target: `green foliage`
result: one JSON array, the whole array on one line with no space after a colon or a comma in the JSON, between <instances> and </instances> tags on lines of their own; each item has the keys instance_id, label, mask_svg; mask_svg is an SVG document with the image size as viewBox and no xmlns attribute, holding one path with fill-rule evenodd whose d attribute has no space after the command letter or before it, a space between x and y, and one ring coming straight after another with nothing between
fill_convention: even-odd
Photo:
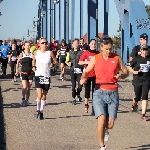
<instances>
[{"instance_id":1,"label":"green foliage","mask_svg":"<svg viewBox=\"0 0 150 150\"><path fill-rule=\"evenodd\" d=\"M148 13L148 17L150 20L150 5L146 5L146 12Z\"/></svg>"},{"instance_id":2,"label":"green foliage","mask_svg":"<svg viewBox=\"0 0 150 150\"><path fill-rule=\"evenodd\" d=\"M115 49L119 48L120 50L121 46L121 34L114 36L113 48Z\"/></svg>"}]
</instances>

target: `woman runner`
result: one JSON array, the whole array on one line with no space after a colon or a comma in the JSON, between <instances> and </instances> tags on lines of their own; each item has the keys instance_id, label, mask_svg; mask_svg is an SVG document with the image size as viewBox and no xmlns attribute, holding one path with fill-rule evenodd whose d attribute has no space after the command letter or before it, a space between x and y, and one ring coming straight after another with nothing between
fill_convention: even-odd
<instances>
[{"instance_id":1,"label":"woman runner","mask_svg":"<svg viewBox=\"0 0 150 150\"><path fill-rule=\"evenodd\" d=\"M27 40L24 45L25 50L21 52L23 53L20 53L17 63L16 70L16 75L18 76L19 68L19 64L21 61L21 68L22 84L23 85L22 92L22 99L21 106L25 106L30 104L29 103L30 89L32 84L33 78L33 73L34 73L32 69L33 69L32 64L34 60L34 58L31 52L30 51L30 44Z\"/></svg>"},{"instance_id":2,"label":"woman runner","mask_svg":"<svg viewBox=\"0 0 150 150\"><path fill-rule=\"evenodd\" d=\"M43 37L39 39L40 46L40 50L37 50L34 55L35 59L34 64L34 66L33 66L36 71L35 72L35 85L37 92L37 109L34 115L35 119L36 118L40 117L40 120L44 119L43 116L43 110L46 103L46 96L50 87L50 71L51 57L56 65L58 63L57 60L54 55L52 51L47 51L46 46L47 48L47 42L46 38ZM35 66L35 62L36 60L36 64Z\"/></svg>"},{"instance_id":3,"label":"woman runner","mask_svg":"<svg viewBox=\"0 0 150 150\"><path fill-rule=\"evenodd\" d=\"M16 82L17 81L15 73L16 72L16 68L17 60L19 55L19 51L17 50L16 49L16 43L14 42L12 42L11 46L12 44L12 50L10 50L9 55L9 63L11 68L11 72L12 80L11 82Z\"/></svg>"},{"instance_id":4,"label":"woman runner","mask_svg":"<svg viewBox=\"0 0 150 150\"><path fill-rule=\"evenodd\" d=\"M131 113L132 112L138 109L138 101L140 101L142 96L142 113L141 120L146 121L147 121L148 118L146 116L146 111L148 103L148 95L150 83L150 56L148 56L148 46L146 45L142 45L140 49L141 49L141 55L139 55L133 58L134 59L130 62L130 66L128 67L129 71L133 73L133 84L134 88L135 96L131 109Z\"/></svg>"}]
</instances>

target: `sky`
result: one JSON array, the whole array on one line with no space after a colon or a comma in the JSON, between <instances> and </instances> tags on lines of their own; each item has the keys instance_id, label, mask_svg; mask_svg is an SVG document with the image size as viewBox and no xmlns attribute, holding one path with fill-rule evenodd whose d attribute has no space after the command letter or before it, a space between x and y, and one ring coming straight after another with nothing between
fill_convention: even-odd
<instances>
[{"instance_id":1,"label":"sky","mask_svg":"<svg viewBox=\"0 0 150 150\"><path fill-rule=\"evenodd\" d=\"M36 28L34 29L32 28L33 20L37 20L38 6L39 0L3 0L3 1L0 5L0 11L2 14L2 16L0 16L0 39L6 39L6 41L9 37L12 38L17 38L22 39L24 35L27 40L31 38L31 37L35 37L36 33ZM109 35L112 36L116 35L119 23L119 17L114 0L109 0ZM75 24L75 37L79 37L80 32L79 27L79 0L75 0L76 2L75 7L76 11ZM99 20L99 32L103 32L103 0L99 0L99 10L98 14ZM87 0L83 0L85 4L83 9L84 13L84 22L83 26L84 26L83 32L86 33L87 31ZM58 28L58 21L60 20L56 19L57 24L56 27L56 39L60 38L59 37ZM58 19L58 11L59 6L57 4L56 7L56 15ZM150 0L144 0L144 1L146 5L150 4ZM30 37L27 37L27 32L29 28L30 32ZM63 33L63 27L62 29L62 35ZM71 8L70 10L70 15L71 13ZM71 19L71 14L70 16L70 21ZM48 32L49 34L49 30L48 28ZM70 31L70 35L71 37L71 33ZM50 21L49 19L48 22ZM49 35L48 38L49 40Z\"/></svg>"}]
</instances>

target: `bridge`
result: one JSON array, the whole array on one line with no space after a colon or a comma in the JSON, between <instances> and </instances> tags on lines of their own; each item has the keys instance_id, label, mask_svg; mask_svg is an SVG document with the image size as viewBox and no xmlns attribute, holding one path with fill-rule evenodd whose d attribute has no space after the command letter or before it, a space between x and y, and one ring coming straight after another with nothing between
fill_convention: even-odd
<instances>
[{"instance_id":1,"label":"bridge","mask_svg":"<svg viewBox=\"0 0 150 150\"><path fill-rule=\"evenodd\" d=\"M75 25L75 11L80 11L79 22L80 37L83 37L83 5L85 5L85 1L83 0L76 1L74 0L40 0L39 3L38 10L38 14L37 29L38 33L37 38L41 37L42 36L47 37L48 34L50 34L50 37L56 37L56 33L58 30L59 34L59 42L63 37L68 42L74 39ZM128 48L130 53L132 49L135 45L139 44L139 35L143 33L147 33L149 36L150 32L150 23L148 19L148 14L147 16L145 5L143 0L114 0L116 4L116 8L119 14L120 19L122 28L121 33L122 37L121 48L121 54L123 59L126 64L127 62L127 56ZM104 26L104 35L108 35L108 28L110 24L108 23L109 9L109 0L104 0L104 6L100 6L104 8L104 24L98 24L98 0L88 0L87 3L87 33L88 39L86 42L88 43L89 40L93 38L98 38L98 26ZM59 22L59 24L56 29L56 20L58 16ZM80 7L76 9L76 3L80 3ZM50 26L48 26L48 17L50 17ZM71 29L71 37L69 37L69 32ZM47 13L49 9L50 13ZM33 27L35 23L34 21L33 25ZM50 32L47 30L50 29ZM150 45L150 41L149 39L149 43ZM63 35L62 33L63 30Z\"/></svg>"},{"instance_id":2,"label":"bridge","mask_svg":"<svg viewBox=\"0 0 150 150\"><path fill-rule=\"evenodd\" d=\"M104 26L103 31L104 35L109 35L108 30L109 26L111 26L111 23L108 23L109 9L110 8L109 4L110 0L103 0L103 5L99 7L98 4L98 0L87 0L89 1L79 0L39 0L37 16L38 16L38 19L33 21L33 28L37 28L37 34L36 38L38 39L42 36L46 37L50 37L49 42L52 37L56 38L56 34L60 36L56 39L60 41L63 37L68 43L75 38L75 29L79 27L80 37L83 37L83 30L87 29L86 34L87 32L87 42L93 38L98 39L98 30L99 26ZM150 24L146 10L144 0L114 0L116 7L119 15L121 23L121 55L125 63L127 63L128 58L127 58L132 49L135 45L139 44L139 34L145 33L150 34ZM99 22L98 17L98 10L103 8L104 21ZM76 11L80 12L79 13L78 20L79 24L75 27L75 19ZM87 26L84 26L83 23L86 14L87 21ZM150 38L148 41L150 46ZM85 4L86 6L87 9L85 11ZM0 4L1 2L4 0L0 0ZM0 11L0 16L2 15ZM115 16L114 19L115 21ZM28 32L29 34L29 29Z\"/></svg>"}]
</instances>

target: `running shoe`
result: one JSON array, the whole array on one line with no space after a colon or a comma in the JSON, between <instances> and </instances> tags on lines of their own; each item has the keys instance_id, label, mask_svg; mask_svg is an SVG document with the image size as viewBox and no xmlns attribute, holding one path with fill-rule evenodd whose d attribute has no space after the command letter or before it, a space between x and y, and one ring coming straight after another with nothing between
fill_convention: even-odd
<instances>
[{"instance_id":1,"label":"running shoe","mask_svg":"<svg viewBox=\"0 0 150 150\"><path fill-rule=\"evenodd\" d=\"M75 98L72 102L72 105L76 105L76 100Z\"/></svg>"},{"instance_id":2,"label":"running shoe","mask_svg":"<svg viewBox=\"0 0 150 150\"><path fill-rule=\"evenodd\" d=\"M141 118L142 121L148 121L148 117L147 117L144 115L142 115Z\"/></svg>"},{"instance_id":3,"label":"running shoe","mask_svg":"<svg viewBox=\"0 0 150 150\"><path fill-rule=\"evenodd\" d=\"M130 112L133 112L131 113L136 112L138 111L138 105L132 105L131 110L130 108Z\"/></svg>"},{"instance_id":4,"label":"running shoe","mask_svg":"<svg viewBox=\"0 0 150 150\"><path fill-rule=\"evenodd\" d=\"M11 81L12 82L14 82L13 78Z\"/></svg>"},{"instance_id":5,"label":"running shoe","mask_svg":"<svg viewBox=\"0 0 150 150\"><path fill-rule=\"evenodd\" d=\"M84 107L85 113L89 113L88 112L89 105L85 105Z\"/></svg>"},{"instance_id":6,"label":"running shoe","mask_svg":"<svg viewBox=\"0 0 150 150\"><path fill-rule=\"evenodd\" d=\"M44 119L43 115L44 114L40 112L40 120L43 120Z\"/></svg>"},{"instance_id":7,"label":"running shoe","mask_svg":"<svg viewBox=\"0 0 150 150\"><path fill-rule=\"evenodd\" d=\"M83 102L82 98L79 96L77 96L77 101L79 102Z\"/></svg>"},{"instance_id":8,"label":"running shoe","mask_svg":"<svg viewBox=\"0 0 150 150\"><path fill-rule=\"evenodd\" d=\"M100 150L107 150L106 147L101 147Z\"/></svg>"},{"instance_id":9,"label":"running shoe","mask_svg":"<svg viewBox=\"0 0 150 150\"><path fill-rule=\"evenodd\" d=\"M17 79L14 79L14 82L17 82Z\"/></svg>"},{"instance_id":10,"label":"running shoe","mask_svg":"<svg viewBox=\"0 0 150 150\"><path fill-rule=\"evenodd\" d=\"M38 118L40 114L40 111L36 111L34 115L35 118Z\"/></svg>"},{"instance_id":11,"label":"running shoe","mask_svg":"<svg viewBox=\"0 0 150 150\"><path fill-rule=\"evenodd\" d=\"M28 100L25 100L26 107L27 106L29 106L30 105Z\"/></svg>"},{"instance_id":12,"label":"running shoe","mask_svg":"<svg viewBox=\"0 0 150 150\"><path fill-rule=\"evenodd\" d=\"M23 101L22 99L21 106L25 106L26 104L24 99Z\"/></svg>"},{"instance_id":13,"label":"running shoe","mask_svg":"<svg viewBox=\"0 0 150 150\"><path fill-rule=\"evenodd\" d=\"M105 135L104 140L106 143L109 139L109 134L108 130L105 130Z\"/></svg>"}]
</instances>

